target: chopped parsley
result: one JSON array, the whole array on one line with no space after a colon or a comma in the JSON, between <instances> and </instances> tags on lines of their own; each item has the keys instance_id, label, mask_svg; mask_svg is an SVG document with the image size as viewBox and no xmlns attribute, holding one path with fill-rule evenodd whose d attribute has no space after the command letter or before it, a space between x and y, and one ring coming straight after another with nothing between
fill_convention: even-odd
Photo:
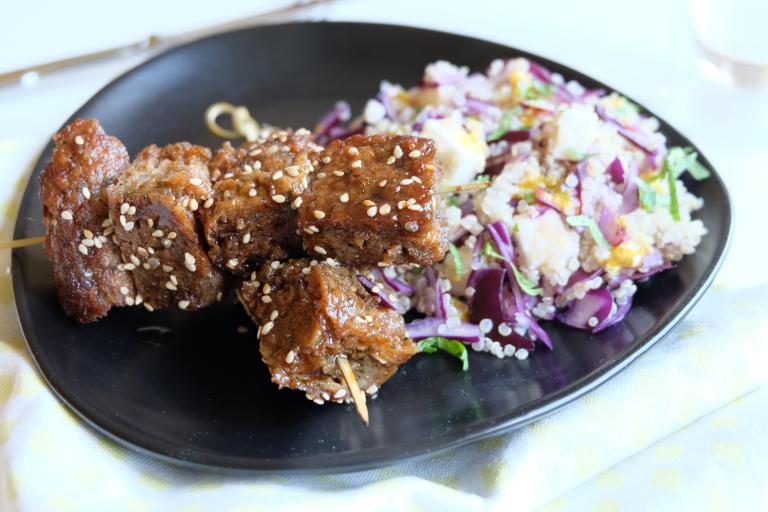
<instances>
[{"instance_id":1,"label":"chopped parsley","mask_svg":"<svg viewBox=\"0 0 768 512\"><path fill-rule=\"evenodd\" d=\"M569 225L575 227L581 226L587 228L598 246L608 250L612 250L612 245L606 240L603 234L593 219L584 215L573 215L567 217L566 220Z\"/></svg>"},{"instance_id":2,"label":"chopped parsley","mask_svg":"<svg viewBox=\"0 0 768 512\"><path fill-rule=\"evenodd\" d=\"M462 257L458 248L452 243L449 244L449 249L454 261L455 270L457 274L463 274L464 270L464 266Z\"/></svg>"},{"instance_id":3,"label":"chopped parsley","mask_svg":"<svg viewBox=\"0 0 768 512\"><path fill-rule=\"evenodd\" d=\"M637 176L634 179L638 187L638 192L640 204L643 209L650 212L656 207L658 200L656 191L643 179Z\"/></svg>"},{"instance_id":4,"label":"chopped parsley","mask_svg":"<svg viewBox=\"0 0 768 512\"><path fill-rule=\"evenodd\" d=\"M482 255L499 259L508 263L518 284L523 292L534 297L542 293L542 289L538 287L529 279L511 262L506 258L498 253L494 247L494 244L489 240L487 240L482 249Z\"/></svg>"},{"instance_id":5,"label":"chopped parsley","mask_svg":"<svg viewBox=\"0 0 768 512\"><path fill-rule=\"evenodd\" d=\"M672 169L666 166L666 159L665 161L666 173L668 184L670 198L669 207L669 212L675 221L679 221L681 220L677 193L676 178Z\"/></svg>"},{"instance_id":6,"label":"chopped parsley","mask_svg":"<svg viewBox=\"0 0 768 512\"><path fill-rule=\"evenodd\" d=\"M420 352L429 353L433 353L440 349L449 353L461 361L462 365L462 371L467 371L469 366L468 353L465 344L457 340L440 337L435 336L423 339L417 343L417 347Z\"/></svg>"},{"instance_id":7,"label":"chopped parsley","mask_svg":"<svg viewBox=\"0 0 768 512\"><path fill-rule=\"evenodd\" d=\"M503 115L500 126L488 136L487 141L492 142L496 141L500 139L508 132L510 131L511 123L513 115L513 111L508 111Z\"/></svg>"}]
</instances>

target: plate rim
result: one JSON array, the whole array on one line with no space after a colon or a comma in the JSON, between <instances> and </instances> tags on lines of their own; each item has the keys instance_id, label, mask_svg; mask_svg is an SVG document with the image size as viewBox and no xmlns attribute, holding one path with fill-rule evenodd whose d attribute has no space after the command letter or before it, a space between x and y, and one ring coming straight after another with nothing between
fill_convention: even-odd
<instances>
[{"instance_id":1,"label":"plate rim","mask_svg":"<svg viewBox=\"0 0 768 512\"><path fill-rule=\"evenodd\" d=\"M733 213L732 202L726 184L715 168L693 141L647 107L608 84L567 65L525 50L494 41L452 32L395 24L320 20L300 21L260 25L219 33L172 47L153 56L116 76L85 101L64 123L62 127L74 120L84 110L129 76L167 56L216 39L230 37L234 34L285 27L299 28L309 25L331 25L340 28L347 26L370 28L374 30L405 30L425 34L463 38L469 43L493 44L512 56L520 56L567 71L568 78L589 81L628 98L640 107L642 111L658 119L663 133L674 133L689 143L705 166L712 171L711 179L715 179L723 199L725 238L716 241L713 259L709 261L700 278L686 294L689 298L673 310L668 321L645 334L646 340L600 368L536 402L478 424L471 423L459 429L422 442L417 447L400 445L396 449L381 447L342 453L280 458L240 458L223 455L211 455L196 450L191 460L165 447L163 442L144 435L132 435L130 429L114 428L114 424L98 421L87 414L88 408L50 379L27 335L28 325L24 320L19 302L24 286L20 274L19 256L25 249L13 249L11 259L11 276L16 316L25 342L39 373L57 398L81 419L87 426L120 445L177 466L229 473L307 475L361 471L430 456L520 428L555 412L567 404L596 389L623 370L662 339L683 320L712 284L727 255L733 239ZM25 201L27 190L43 157L50 152L53 143L50 139L36 158L19 207L20 212ZM18 214L14 226L14 238L24 236L25 226ZM97 419L106 416L93 411Z\"/></svg>"}]
</instances>

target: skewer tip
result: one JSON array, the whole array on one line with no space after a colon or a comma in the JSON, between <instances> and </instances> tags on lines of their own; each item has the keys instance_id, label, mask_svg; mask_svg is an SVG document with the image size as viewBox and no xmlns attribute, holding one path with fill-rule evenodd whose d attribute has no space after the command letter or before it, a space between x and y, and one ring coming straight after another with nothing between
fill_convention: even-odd
<instances>
[{"instance_id":1,"label":"skewer tip","mask_svg":"<svg viewBox=\"0 0 768 512\"><path fill-rule=\"evenodd\" d=\"M345 356L339 356L336 360L347 387L354 401L357 412L364 424L367 426L369 425L369 416L366 403L366 399L358 384L354 373L348 360Z\"/></svg>"}]
</instances>

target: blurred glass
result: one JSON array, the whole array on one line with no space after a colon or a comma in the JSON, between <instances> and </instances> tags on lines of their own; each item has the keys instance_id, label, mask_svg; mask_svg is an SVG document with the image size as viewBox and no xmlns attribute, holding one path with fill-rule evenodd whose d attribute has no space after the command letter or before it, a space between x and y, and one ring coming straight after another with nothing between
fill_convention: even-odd
<instances>
[{"instance_id":1,"label":"blurred glass","mask_svg":"<svg viewBox=\"0 0 768 512\"><path fill-rule=\"evenodd\" d=\"M768 22L768 0L692 0L693 27L698 45L705 59L702 63L702 70L712 79L723 84L750 87L768 87L768 34L765 27Z\"/></svg>"}]
</instances>

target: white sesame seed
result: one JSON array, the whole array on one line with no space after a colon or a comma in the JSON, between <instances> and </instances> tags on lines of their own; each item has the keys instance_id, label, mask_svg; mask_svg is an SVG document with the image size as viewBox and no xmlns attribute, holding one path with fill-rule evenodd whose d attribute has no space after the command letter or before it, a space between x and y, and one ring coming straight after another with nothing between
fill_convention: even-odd
<instances>
[{"instance_id":1,"label":"white sesame seed","mask_svg":"<svg viewBox=\"0 0 768 512\"><path fill-rule=\"evenodd\" d=\"M189 179L189 183L195 186L199 186L203 183L202 179L195 177Z\"/></svg>"},{"instance_id":2,"label":"white sesame seed","mask_svg":"<svg viewBox=\"0 0 768 512\"><path fill-rule=\"evenodd\" d=\"M372 316L370 315L365 315L365 321L369 323L373 323L374 320Z\"/></svg>"},{"instance_id":3,"label":"white sesame seed","mask_svg":"<svg viewBox=\"0 0 768 512\"><path fill-rule=\"evenodd\" d=\"M421 184L423 183L421 179L419 177L415 176L411 176L411 179L415 182Z\"/></svg>"},{"instance_id":4,"label":"white sesame seed","mask_svg":"<svg viewBox=\"0 0 768 512\"><path fill-rule=\"evenodd\" d=\"M214 199L212 198L208 198L204 203L204 208L209 208L213 205Z\"/></svg>"},{"instance_id":5,"label":"white sesame seed","mask_svg":"<svg viewBox=\"0 0 768 512\"><path fill-rule=\"evenodd\" d=\"M71 211L69 210L63 210L60 215L62 219L67 220L73 220L73 215Z\"/></svg>"},{"instance_id":6,"label":"white sesame seed","mask_svg":"<svg viewBox=\"0 0 768 512\"><path fill-rule=\"evenodd\" d=\"M93 232L87 229L83 229L83 234L87 239L91 239L94 237Z\"/></svg>"},{"instance_id":7,"label":"white sesame seed","mask_svg":"<svg viewBox=\"0 0 768 512\"><path fill-rule=\"evenodd\" d=\"M132 205L131 205L128 210L128 215L135 215L136 211L136 207Z\"/></svg>"},{"instance_id":8,"label":"white sesame seed","mask_svg":"<svg viewBox=\"0 0 768 512\"><path fill-rule=\"evenodd\" d=\"M419 226L417 222L413 221L410 221L405 223L404 227L407 231L411 232L415 232L419 230Z\"/></svg>"},{"instance_id":9,"label":"white sesame seed","mask_svg":"<svg viewBox=\"0 0 768 512\"><path fill-rule=\"evenodd\" d=\"M124 226L125 231L130 231L132 230L134 226L134 222L132 221L128 222L126 222Z\"/></svg>"},{"instance_id":10,"label":"white sesame seed","mask_svg":"<svg viewBox=\"0 0 768 512\"><path fill-rule=\"evenodd\" d=\"M131 306L132 306L135 304L135 300L133 297L127 296L129 297L125 297L125 301L126 305Z\"/></svg>"},{"instance_id":11,"label":"white sesame seed","mask_svg":"<svg viewBox=\"0 0 768 512\"><path fill-rule=\"evenodd\" d=\"M242 165L243 169L243 174L249 174L253 172L253 170L252 166L247 163L246 163Z\"/></svg>"},{"instance_id":12,"label":"white sesame seed","mask_svg":"<svg viewBox=\"0 0 768 512\"><path fill-rule=\"evenodd\" d=\"M235 258L231 258L233 259L229 259L226 263L226 266L231 269L237 268L236 267L239 261Z\"/></svg>"},{"instance_id":13,"label":"white sesame seed","mask_svg":"<svg viewBox=\"0 0 768 512\"><path fill-rule=\"evenodd\" d=\"M336 170L332 172L332 174L338 177L342 177L346 174L344 172L339 170Z\"/></svg>"},{"instance_id":14,"label":"white sesame seed","mask_svg":"<svg viewBox=\"0 0 768 512\"><path fill-rule=\"evenodd\" d=\"M270 322L265 323L262 328L261 334L264 335L268 334L272 329L274 327L274 323L272 321L268 321Z\"/></svg>"},{"instance_id":15,"label":"white sesame seed","mask_svg":"<svg viewBox=\"0 0 768 512\"><path fill-rule=\"evenodd\" d=\"M122 265L122 269L121 269L119 264L117 269L131 271L133 270L137 267L132 263L127 263Z\"/></svg>"},{"instance_id":16,"label":"white sesame seed","mask_svg":"<svg viewBox=\"0 0 768 512\"><path fill-rule=\"evenodd\" d=\"M285 363L288 364L292 364L295 359L295 354L293 351L289 351L286 355L285 359Z\"/></svg>"},{"instance_id":17,"label":"white sesame seed","mask_svg":"<svg viewBox=\"0 0 768 512\"><path fill-rule=\"evenodd\" d=\"M173 267L169 265L164 264L163 263L162 268L164 272L169 273L173 271Z\"/></svg>"},{"instance_id":18,"label":"white sesame seed","mask_svg":"<svg viewBox=\"0 0 768 512\"><path fill-rule=\"evenodd\" d=\"M417 158L421 156L421 151L419 150L412 150L409 154L408 156L411 158Z\"/></svg>"},{"instance_id":19,"label":"white sesame seed","mask_svg":"<svg viewBox=\"0 0 768 512\"><path fill-rule=\"evenodd\" d=\"M112 220L108 217L101 223L101 227L108 227L113 225Z\"/></svg>"},{"instance_id":20,"label":"white sesame seed","mask_svg":"<svg viewBox=\"0 0 768 512\"><path fill-rule=\"evenodd\" d=\"M196 211L198 208L198 202L195 198L191 198L189 204L189 209L192 211Z\"/></svg>"},{"instance_id":21,"label":"white sesame seed","mask_svg":"<svg viewBox=\"0 0 768 512\"><path fill-rule=\"evenodd\" d=\"M178 302L178 307L183 310L188 309L186 308L190 305L190 301L188 300L182 300Z\"/></svg>"},{"instance_id":22,"label":"white sesame seed","mask_svg":"<svg viewBox=\"0 0 768 512\"><path fill-rule=\"evenodd\" d=\"M267 295L263 295L261 298L262 302L267 303L271 303L272 301L272 300L271 296Z\"/></svg>"},{"instance_id":23,"label":"white sesame seed","mask_svg":"<svg viewBox=\"0 0 768 512\"><path fill-rule=\"evenodd\" d=\"M255 169L261 169L262 165L261 161L255 161L252 166Z\"/></svg>"},{"instance_id":24,"label":"white sesame seed","mask_svg":"<svg viewBox=\"0 0 768 512\"><path fill-rule=\"evenodd\" d=\"M95 238L94 240L94 244L96 248L102 248L103 244L101 240L101 238Z\"/></svg>"},{"instance_id":25,"label":"white sesame seed","mask_svg":"<svg viewBox=\"0 0 768 512\"><path fill-rule=\"evenodd\" d=\"M249 233L245 233L242 238L242 242L245 244L249 243L251 240L251 234Z\"/></svg>"},{"instance_id":26,"label":"white sesame seed","mask_svg":"<svg viewBox=\"0 0 768 512\"><path fill-rule=\"evenodd\" d=\"M317 174L317 178L320 179L322 179L326 177L327 176L326 173L322 172L320 172Z\"/></svg>"},{"instance_id":27,"label":"white sesame seed","mask_svg":"<svg viewBox=\"0 0 768 512\"><path fill-rule=\"evenodd\" d=\"M250 151L249 155L251 156L255 156L259 155L262 151L260 148L257 148Z\"/></svg>"},{"instance_id":28,"label":"white sesame seed","mask_svg":"<svg viewBox=\"0 0 768 512\"><path fill-rule=\"evenodd\" d=\"M188 196L181 201L181 206L184 208L188 208L190 199ZM228 190L227 192L229 192Z\"/></svg>"},{"instance_id":29,"label":"white sesame seed","mask_svg":"<svg viewBox=\"0 0 768 512\"><path fill-rule=\"evenodd\" d=\"M75 143L78 145L83 145L84 143L84 139L81 135L77 135L75 138Z\"/></svg>"},{"instance_id":30,"label":"white sesame seed","mask_svg":"<svg viewBox=\"0 0 768 512\"><path fill-rule=\"evenodd\" d=\"M395 163L396 159L394 156L391 156L387 159L386 163L389 165L393 165L391 164Z\"/></svg>"},{"instance_id":31,"label":"white sesame seed","mask_svg":"<svg viewBox=\"0 0 768 512\"><path fill-rule=\"evenodd\" d=\"M130 255L129 260L130 258L131 263L132 263L135 265L140 265L140 261L138 257L134 255Z\"/></svg>"},{"instance_id":32,"label":"white sesame seed","mask_svg":"<svg viewBox=\"0 0 768 512\"><path fill-rule=\"evenodd\" d=\"M327 157L322 158L322 162L327 164L328 163L332 160L331 159L329 156L325 156Z\"/></svg>"},{"instance_id":33,"label":"white sesame seed","mask_svg":"<svg viewBox=\"0 0 768 512\"><path fill-rule=\"evenodd\" d=\"M268 283L263 284L262 293L266 295L270 294L272 290L272 286Z\"/></svg>"},{"instance_id":34,"label":"white sesame seed","mask_svg":"<svg viewBox=\"0 0 768 512\"><path fill-rule=\"evenodd\" d=\"M162 238L164 234L163 230L159 230L159 229L152 232L152 236L156 238Z\"/></svg>"},{"instance_id":35,"label":"white sesame seed","mask_svg":"<svg viewBox=\"0 0 768 512\"><path fill-rule=\"evenodd\" d=\"M362 163L361 160L354 160L350 165L351 168L360 168L362 167Z\"/></svg>"},{"instance_id":36,"label":"white sesame seed","mask_svg":"<svg viewBox=\"0 0 768 512\"><path fill-rule=\"evenodd\" d=\"M178 285L178 281L175 275L171 274L170 277L171 282L175 285Z\"/></svg>"},{"instance_id":37,"label":"white sesame seed","mask_svg":"<svg viewBox=\"0 0 768 512\"><path fill-rule=\"evenodd\" d=\"M423 209L422 205L416 204L410 204L409 206L408 204L408 209L414 211L423 211Z\"/></svg>"},{"instance_id":38,"label":"white sesame seed","mask_svg":"<svg viewBox=\"0 0 768 512\"><path fill-rule=\"evenodd\" d=\"M91 197L91 193L88 187L83 187L81 191L83 196L86 198L84 199L90 199Z\"/></svg>"},{"instance_id":39,"label":"white sesame seed","mask_svg":"<svg viewBox=\"0 0 768 512\"><path fill-rule=\"evenodd\" d=\"M322 247L318 245L315 245L314 248L315 252L316 252L322 255L327 255L327 251Z\"/></svg>"},{"instance_id":40,"label":"white sesame seed","mask_svg":"<svg viewBox=\"0 0 768 512\"><path fill-rule=\"evenodd\" d=\"M290 176L295 177L299 175L299 167L294 165L295 166L290 166L286 167L285 172Z\"/></svg>"},{"instance_id":41,"label":"white sesame seed","mask_svg":"<svg viewBox=\"0 0 768 512\"><path fill-rule=\"evenodd\" d=\"M340 202L343 203L347 203L349 200L349 194L345 192L339 198Z\"/></svg>"},{"instance_id":42,"label":"white sesame seed","mask_svg":"<svg viewBox=\"0 0 768 512\"><path fill-rule=\"evenodd\" d=\"M315 210L314 209L313 214L316 219L323 219L325 216L325 212L324 212L320 210Z\"/></svg>"},{"instance_id":43,"label":"white sesame seed","mask_svg":"<svg viewBox=\"0 0 768 512\"><path fill-rule=\"evenodd\" d=\"M415 202L417 201L413 198L409 198L407 201L407 204L410 205L417 203Z\"/></svg>"},{"instance_id":44,"label":"white sesame seed","mask_svg":"<svg viewBox=\"0 0 768 512\"><path fill-rule=\"evenodd\" d=\"M313 402L319 405L322 405L326 402L320 398L316 398L311 400L313 401Z\"/></svg>"},{"instance_id":45,"label":"white sesame seed","mask_svg":"<svg viewBox=\"0 0 768 512\"><path fill-rule=\"evenodd\" d=\"M370 385L365 391L368 395L375 395L378 391L378 386L374 384Z\"/></svg>"},{"instance_id":46,"label":"white sesame seed","mask_svg":"<svg viewBox=\"0 0 768 512\"><path fill-rule=\"evenodd\" d=\"M144 305L145 309L150 312L154 311L154 308L150 304L145 302Z\"/></svg>"},{"instance_id":47,"label":"white sesame seed","mask_svg":"<svg viewBox=\"0 0 768 512\"><path fill-rule=\"evenodd\" d=\"M81 241L82 245L84 245L87 247L93 247L95 244L94 240L86 238Z\"/></svg>"},{"instance_id":48,"label":"white sesame seed","mask_svg":"<svg viewBox=\"0 0 768 512\"><path fill-rule=\"evenodd\" d=\"M344 397L347 393L345 389L343 388L341 388L337 390L333 396L336 399Z\"/></svg>"},{"instance_id":49,"label":"white sesame seed","mask_svg":"<svg viewBox=\"0 0 768 512\"><path fill-rule=\"evenodd\" d=\"M409 178L408 178L400 181L400 185L409 185L413 183L413 180Z\"/></svg>"},{"instance_id":50,"label":"white sesame seed","mask_svg":"<svg viewBox=\"0 0 768 512\"><path fill-rule=\"evenodd\" d=\"M85 255L89 254L88 253L88 250L86 246L82 243L78 245L78 248L79 252Z\"/></svg>"},{"instance_id":51,"label":"white sesame seed","mask_svg":"<svg viewBox=\"0 0 768 512\"><path fill-rule=\"evenodd\" d=\"M277 309L274 309L270 314L270 320L273 321L278 317L279 313Z\"/></svg>"},{"instance_id":52,"label":"white sesame seed","mask_svg":"<svg viewBox=\"0 0 768 512\"><path fill-rule=\"evenodd\" d=\"M175 284L170 281L165 282L165 286L168 290L175 291L177 290L177 288Z\"/></svg>"},{"instance_id":53,"label":"white sesame seed","mask_svg":"<svg viewBox=\"0 0 768 512\"><path fill-rule=\"evenodd\" d=\"M367 199L363 201L362 204L366 206L374 206L377 204L372 201L373 200Z\"/></svg>"},{"instance_id":54,"label":"white sesame seed","mask_svg":"<svg viewBox=\"0 0 768 512\"><path fill-rule=\"evenodd\" d=\"M128 295L129 291L129 289L125 286L121 286L119 290L122 295Z\"/></svg>"},{"instance_id":55,"label":"white sesame seed","mask_svg":"<svg viewBox=\"0 0 768 512\"><path fill-rule=\"evenodd\" d=\"M284 195L280 194L277 194L272 196L273 201L274 201L277 203L284 203L286 199Z\"/></svg>"},{"instance_id":56,"label":"white sesame seed","mask_svg":"<svg viewBox=\"0 0 768 512\"><path fill-rule=\"evenodd\" d=\"M398 145L396 145L393 151L393 155L398 159L402 157L403 156L403 152L400 146Z\"/></svg>"},{"instance_id":57,"label":"white sesame seed","mask_svg":"<svg viewBox=\"0 0 768 512\"><path fill-rule=\"evenodd\" d=\"M297 196L291 204L294 209L296 209L300 207L303 201L302 197L301 196Z\"/></svg>"},{"instance_id":58,"label":"white sesame seed","mask_svg":"<svg viewBox=\"0 0 768 512\"><path fill-rule=\"evenodd\" d=\"M357 147L351 146L353 147L349 147L347 151L349 155L350 155L354 156L359 154L359 151Z\"/></svg>"},{"instance_id":59,"label":"white sesame seed","mask_svg":"<svg viewBox=\"0 0 768 512\"><path fill-rule=\"evenodd\" d=\"M387 183L389 181L385 179L385 180L380 181L378 184L380 187L385 187Z\"/></svg>"},{"instance_id":60,"label":"white sesame seed","mask_svg":"<svg viewBox=\"0 0 768 512\"><path fill-rule=\"evenodd\" d=\"M376 206L370 206L366 211L367 216L372 217L376 216L377 212L377 210Z\"/></svg>"},{"instance_id":61,"label":"white sesame seed","mask_svg":"<svg viewBox=\"0 0 768 512\"><path fill-rule=\"evenodd\" d=\"M119 221L122 226L124 226L126 223L126 219L125 215L120 214Z\"/></svg>"},{"instance_id":62,"label":"white sesame seed","mask_svg":"<svg viewBox=\"0 0 768 512\"><path fill-rule=\"evenodd\" d=\"M142 303L143 301L143 297L139 294L138 293L135 297L135 304L138 305Z\"/></svg>"},{"instance_id":63,"label":"white sesame seed","mask_svg":"<svg viewBox=\"0 0 768 512\"><path fill-rule=\"evenodd\" d=\"M404 200L400 200L402 201L398 201L397 205L398 209L402 209L406 207L407 206L407 202Z\"/></svg>"},{"instance_id":64,"label":"white sesame seed","mask_svg":"<svg viewBox=\"0 0 768 512\"><path fill-rule=\"evenodd\" d=\"M279 170L272 174L272 180L277 180L283 177L283 171Z\"/></svg>"}]
</instances>

